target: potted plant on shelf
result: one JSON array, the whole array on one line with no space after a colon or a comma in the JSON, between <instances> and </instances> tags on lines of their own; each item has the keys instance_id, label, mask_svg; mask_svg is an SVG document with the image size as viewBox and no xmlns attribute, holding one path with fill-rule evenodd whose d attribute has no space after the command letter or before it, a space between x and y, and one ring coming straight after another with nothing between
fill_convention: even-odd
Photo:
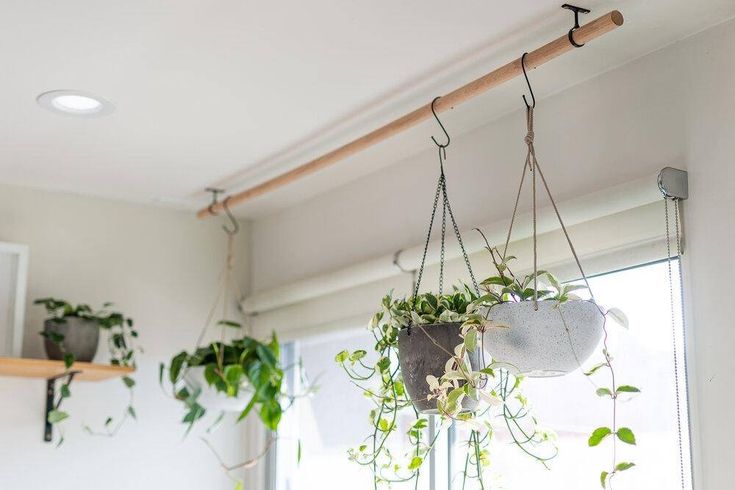
<instances>
[{"instance_id":1,"label":"potted plant on shelf","mask_svg":"<svg viewBox=\"0 0 735 490\"><path fill-rule=\"evenodd\" d=\"M98 311L85 304L74 305L64 300L52 298L43 298L34 300L34 304L43 305L49 317L44 321L44 330L40 332L44 339L44 346L49 359L63 361L67 372L73 372L75 362L93 362L98 348L100 330L105 330L108 334L109 363L115 366L136 367L136 351L141 351L133 344L138 335L133 320L122 313L110 310L113 303L105 303ZM114 436L129 417L135 419L137 415L133 405L133 389L136 383L132 376L123 376L122 381L129 393L129 400L122 416L117 419L106 417L103 430L94 430L85 425L85 431L95 435ZM56 425L69 417L68 412L57 409L49 411L48 421ZM66 378L60 389L60 399L57 404L71 396L71 378ZM63 433L58 443L63 442Z\"/></svg>"}]
</instances>

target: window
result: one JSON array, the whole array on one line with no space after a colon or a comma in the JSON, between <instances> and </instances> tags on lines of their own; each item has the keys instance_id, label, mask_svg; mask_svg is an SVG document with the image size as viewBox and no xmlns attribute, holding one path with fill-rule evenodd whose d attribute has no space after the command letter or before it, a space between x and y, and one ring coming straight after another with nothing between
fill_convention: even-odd
<instances>
[{"instance_id":1,"label":"window","mask_svg":"<svg viewBox=\"0 0 735 490\"><path fill-rule=\"evenodd\" d=\"M677 318L675 334L671 326L667 262L659 262L591 278L590 282L598 302L604 306L622 308L630 319L629 331L611 324L609 346L615 359L617 375L621 383L637 385L643 391L631 400L619 404L618 422L635 430L638 443L634 448L620 443L618 461L636 461L636 468L619 477L615 486L616 490L647 488L679 488L680 474L677 421L676 383L679 383L685 474L690 479L686 391L683 379L675 379L673 363L673 346L676 341L678 356L683 354L682 327ZM291 356L302 359L305 369L321 388L316 396L298 400L296 408L285 417L278 444L274 490L339 490L348 482L351 490L373 489L370 471L347 460L347 450L357 445L368 432L368 403L333 362L334 354L343 349L354 350L370 344L372 338L366 330L358 329L339 336L306 339L292 344ZM610 423L610 403L597 397L591 381L578 371L563 377L525 380L525 392L539 421L545 426L555 430L558 436L559 455L551 462L551 472L525 456L514 446L507 443L499 424L487 477L494 487L509 490L541 489L550 490L588 490L596 487L600 472L610 464L610 446L587 447L587 439L594 428ZM419 489L461 489L460 471L465 452L451 441L463 439L451 430L436 449L430 472L427 464ZM299 439L302 447L302 461L295 465ZM674 298L678 309L679 285L675 284ZM675 279L679 262L673 261ZM683 362L679 359L681 378Z\"/></svg>"}]
</instances>

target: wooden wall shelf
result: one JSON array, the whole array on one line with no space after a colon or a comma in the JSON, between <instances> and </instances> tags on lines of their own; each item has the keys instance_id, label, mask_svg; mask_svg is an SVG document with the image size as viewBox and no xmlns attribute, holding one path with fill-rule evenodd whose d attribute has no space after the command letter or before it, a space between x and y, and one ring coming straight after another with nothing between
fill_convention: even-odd
<instances>
[{"instance_id":1,"label":"wooden wall shelf","mask_svg":"<svg viewBox=\"0 0 735 490\"><path fill-rule=\"evenodd\" d=\"M0 376L4 376L45 379L47 383L46 392L46 409L44 417L44 441L48 442L52 440L53 425L48 421L51 410L58 410L64 397L55 400L55 383L57 379L66 378L67 386L74 379L85 381L101 381L112 378L125 376L134 372L135 368L90 363L86 362L75 362L70 369L66 369L63 361L57 361L42 359L0 357Z\"/></svg>"},{"instance_id":2,"label":"wooden wall shelf","mask_svg":"<svg viewBox=\"0 0 735 490\"><path fill-rule=\"evenodd\" d=\"M40 359L16 358L0 357L0 376L7 376L48 379L57 378L64 375L67 371L62 361L56 361ZM134 368L81 362L75 362L70 370L77 372L75 379L85 381L100 381L112 378L125 376L134 372Z\"/></svg>"}]
</instances>

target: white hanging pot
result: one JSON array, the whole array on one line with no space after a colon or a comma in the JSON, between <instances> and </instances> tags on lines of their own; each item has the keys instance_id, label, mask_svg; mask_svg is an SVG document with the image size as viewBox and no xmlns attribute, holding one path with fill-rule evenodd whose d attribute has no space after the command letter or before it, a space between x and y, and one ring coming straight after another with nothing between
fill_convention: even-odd
<instances>
[{"instance_id":1,"label":"white hanging pot","mask_svg":"<svg viewBox=\"0 0 735 490\"><path fill-rule=\"evenodd\" d=\"M591 301L581 300L572 300L562 303L552 300L538 301L538 310L534 310L534 301L527 301L500 303L491 307L487 317L496 325L488 327L483 337L484 348L492 357L495 362L507 364L510 371L532 377L560 376L576 370L593 354L603 335L604 316L596 304Z\"/></svg>"},{"instance_id":2,"label":"white hanging pot","mask_svg":"<svg viewBox=\"0 0 735 490\"><path fill-rule=\"evenodd\" d=\"M241 386L237 396L232 397L209 386L204 376L204 367L189 367L184 377L184 381L188 389L192 391L197 390L202 390L197 401L208 410L216 411L235 412L240 412L246 407L252 396L252 390L248 389L248 386Z\"/></svg>"}]
</instances>

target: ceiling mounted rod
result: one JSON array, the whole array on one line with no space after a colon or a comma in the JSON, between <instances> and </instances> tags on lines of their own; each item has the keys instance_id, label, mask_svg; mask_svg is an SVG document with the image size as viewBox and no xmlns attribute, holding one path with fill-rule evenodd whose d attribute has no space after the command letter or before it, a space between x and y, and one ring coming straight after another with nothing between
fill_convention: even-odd
<instances>
[{"instance_id":1,"label":"ceiling mounted rod","mask_svg":"<svg viewBox=\"0 0 735 490\"><path fill-rule=\"evenodd\" d=\"M433 117L432 104L429 103L373 131L323 155L257 185L231 195L227 201L230 208L277 189L347 158ZM505 82L523 74L523 69L520 57L495 70L439 98L433 106L436 113L444 112ZM624 19L620 11L614 10L574 30L574 39L577 44L583 45L623 25ZM525 57L526 70L534 69L559 56L576 48L570 43L568 35L564 35L528 53ZM198 211L197 216L201 218L211 216L223 210L223 200L212 206L206 207Z\"/></svg>"}]
</instances>

